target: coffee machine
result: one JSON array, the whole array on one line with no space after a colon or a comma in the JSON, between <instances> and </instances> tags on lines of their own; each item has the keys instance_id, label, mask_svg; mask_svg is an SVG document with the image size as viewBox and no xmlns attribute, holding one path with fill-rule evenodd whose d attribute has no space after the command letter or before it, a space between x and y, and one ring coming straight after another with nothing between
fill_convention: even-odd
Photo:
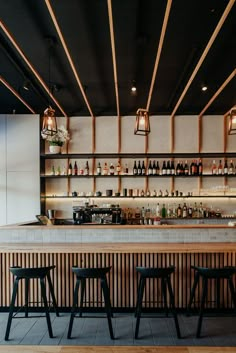
<instances>
[{"instance_id":1,"label":"coffee machine","mask_svg":"<svg viewBox=\"0 0 236 353\"><path fill-rule=\"evenodd\" d=\"M73 209L73 218L74 224L84 224L88 223L97 224L120 224L121 222L121 208L116 206L106 207L84 206L74 206Z\"/></svg>"}]
</instances>

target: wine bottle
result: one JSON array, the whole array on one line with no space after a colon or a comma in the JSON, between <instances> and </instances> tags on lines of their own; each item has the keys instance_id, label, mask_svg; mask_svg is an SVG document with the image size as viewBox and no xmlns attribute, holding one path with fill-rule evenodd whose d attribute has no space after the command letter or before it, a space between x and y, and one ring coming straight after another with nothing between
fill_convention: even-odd
<instances>
[{"instance_id":1,"label":"wine bottle","mask_svg":"<svg viewBox=\"0 0 236 353\"><path fill-rule=\"evenodd\" d=\"M223 169L222 162L220 159L218 167L218 174L221 175L223 174Z\"/></svg>"},{"instance_id":2,"label":"wine bottle","mask_svg":"<svg viewBox=\"0 0 236 353\"><path fill-rule=\"evenodd\" d=\"M215 160L213 160L212 166L211 170L212 168L212 174L215 175L217 174L217 169Z\"/></svg>"},{"instance_id":3,"label":"wine bottle","mask_svg":"<svg viewBox=\"0 0 236 353\"><path fill-rule=\"evenodd\" d=\"M136 161L134 161L133 174L133 175L137 175L138 173L137 164L136 166Z\"/></svg>"},{"instance_id":4,"label":"wine bottle","mask_svg":"<svg viewBox=\"0 0 236 353\"><path fill-rule=\"evenodd\" d=\"M176 168L176 175L180 175L181 173L180 162L178 161Z\"/></svg>"},{"instance_id":5,"label":"wine bottle","mask_svg":"<svg viewBox=\"0 0 236 353\"><path fill-rule=\"evenodd\" d=\"M116 167L116 171L117 175L120 175L121 173L121 166L120 161L118 161Z\"/></svg>"},{"instance_id":6,"label":"wine bottle","mask_svg":"<svg viewBox=\"0 0 236 353\"><path fill-rule=\"evenodd\" d=\"M101 164L102 163L98 162L97 169L97 175L101 175L102 173L102 169Z\"/></svg>"},{"instance_id":7,"label":"wine bottle","mask_svg":"<svg viewBox=\"0 0 236 353\"><path fill-rule=\"evenodd\" d=\"M76 161L75 160L74 167L74 175L78 175L78 169Z\"/></svg>"},{"instance_id":8,"label":"wine bottle","mask_svg":"<svg viewBox=\"0 0 236 353\"><path fill-rule=\"evenodd\" d=\"M163 161L162 171L162 175L166 175L167 174L166 163L167 162Z\"/></svg>"},{"instance_id":9,"label":"wine bottle","mask_svg":"<svg viewBox=\"0 0 236 353\"><path fill-rule=\"evenodd\" d=\"M124 168L123 169L123 173L126 175L128 175L129 171L128 168L128 164L126 163Z\"/></svg>"},{"instance_id":10,"label":"wine bottle","mask_svg":"<svg viewBox=\"0 0 236 353\"><path fill-rule=\"evenodd\" d=\"M229 173L230 175L234 174L234 165L232 160L231 159L229 169Z\"/></svg>"},{"instance_id":11,"label":"wine bottle","mask_svg":"<svg viewBox=\"0 0 236 353\"><path fill-rule=\"evenodd\" d=\"M156 171L156 175L159 175L160 174L160 170L159 163L157 160Z\"/></svg>"},{"instance_id":12,"label":"wine bottle","mask_svg":"<svg viewBox=\"0 0 236 353\"><path fill-rule=\"evenodd\" d=\"M137 173L138 175L142 175L142 170L140 160L138 163Z\"/></svg>"},{"instance_id":13,"label":"wine bottle","mask_svg":"<svg viewBox=\"0 0 236 353\"><path fill-rule=\"evenodd\" d=\"M153 175L153 169L152 164L150 159L148 169L148 175Z\"/></svg>"},{"instance_id":14,"label":"wine bottle","mask_svg":"<svg viewBox=\"0 0 236 353\"><path fill-rule=\"evenodd\" d=\"M180 205L180 203L177 209L177 217L180 218L182 217L182 209Z\"/></svg>"},{"instance_id":15,"label":"wine bottle","mask_svg":"<svg viewBox=\"0 0 236 353\"><path fill-rule=\"evenodd\" d=\"M105 161L103 168L103 175L108 175L108 167L106 162Z\"/></svg>"},{"instance_id":16,"label":"wine bottle","mask_svg":"<svg viewBox=\"0 0 236 353\"><path fill-rule=\"evenodd\" d=\"M184 203L182 212L182 216L183 218L187 218L187 207L186 203Z\"/></svg>"},{"instance_id":17,"label":"wine bottle","mask_svg":"<svg viewBox=\"0 0 236 353\"><path fill-rule=\"evenodd\" d=\"M175 169L174 160L172 160L171 163L171 175L175 175Z\"/></svg>"},{"instance_id":18,"label":"wine bottle","mask_svg":"<svg viewBox=\"0 0 236 353\"><path fill-rule=\"evenodd\" d=\"M72 175L72 164L70 163L69 162L68 175Z\"/></svg>"},{"instance_id":19,"label":"wine bottle","mask_svg":"<svg viewBox=\"0 0 236 353\"><path fill-rule=\"evenodd\" d=\"M166 174L169 175L171 174L171 171L170 162L168 159L167 163Z\"/></svg>"},{"instance_id":20,"label":"wine bottle","mask_svg":"<svg viewBox=\"0 0 236 353\"><path fill-rule=\"evenodd\" d=\"M161 216L162 218L166 218L167 211L164 203L161 210Z\"/></svg>"},{"instance_id":21,"label":"wine bottle","mask_svg":"<svg viewBox=\"0 0 236 353\"><path fill-rule=\"evenodd\" d=\"M190 175L194 175L194 168L195 170L194 166L194 162L192 159L192 162L190 166Z\"/></svg>"},{"instance_id":22,"label":"wine bottle","mask_svg":"<svg viewBox=\"0 0 236 353\"><path fill-rule=\"evenodd\" d=\"M109 171L110 175L114 175L114 169L115 169L113 164L111 162L110 165Z\"/></svg>"},{"instance_id":23,"label":"wine bottle","mask_svg":"<svg viewBox=\"0 0 236 353\"><path fill-rule=\"evenodd\" d=\"M145 165L143 160L142 165L142 173L140 174L145 175L146 175L146 170Z\"/></svg>"},{"instance_id":24,"label":"wine bottle","mask_svg":"<svg viewBox=\"0 0 236 353\"><path fill-rule=\"evenodd\" d=\"M85 176L89 175L89 165L87 160L86 163L84 171L84 175L87 175Z\"/></svg>"},{"instance_id":25,"label":"wine bottle","mask_svg":"<svg viewBox=\"0 0 236 353\"><path fill-rule=\"evenodd\" d=\"M227 160L225 160L224 167L224 175L227 175L228 173L228 167Z\"/></svg>"},{"instance_id":26,"label":"wine bottle","mask_svg":"<svg viewBox=\"0 0 236 353\"><path fill-rule=\"evenodd\" d=\"M153 175L157 175L157 169L155 159L153 162L152 171Z\"/></svg>"},{"instance_id":27,"label":"wine bottle","mask_svg":"<svg viewBox=\"0 0 236 353\"><path fill-rule=\"evenodd\" d=\"M189 175L189 167L186 159L184 169L184 175Z\"/></svg>"},{"instance_id":28,"label":"wine bottle","mask_svg":"<svg viewBox=\"0 0 236 353\"><path fill-rule=\"evenodd\" d=\"M203 173L203 166L201 158L199 161L198 170L198 175L202 175Z\"/></svg>"}]
</instances>

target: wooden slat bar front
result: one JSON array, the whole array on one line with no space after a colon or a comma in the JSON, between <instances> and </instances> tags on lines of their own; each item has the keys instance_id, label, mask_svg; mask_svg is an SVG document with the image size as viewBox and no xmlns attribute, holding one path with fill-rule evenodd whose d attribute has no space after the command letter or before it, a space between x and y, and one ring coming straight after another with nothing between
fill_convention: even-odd
<instances>
[{"instance_id":1,"label":"wooden slat bar front","mask_svg":"<svg viewBox=\"0 0 236 353\"><path fill-rule=\"evenodd\" d=\"M9 266L37 266L55 264L56 268L52 276L59 307L68 308L72 305L72 299L74 284L74 277L71 271L73 265L84 266L113 266L109 276L109 283L111 291L111 300L114 308L131 308L135 307L137 288L137 276L135 270L135 266L164 266L173 265L177 267L172 280L175 293L176 304L177 308L185 308L188 302L193 279L193 273L190 269L190 265L211 266L230 266L235 265L236 243L190 243L186 244L180 243L109 243L98 243L82 244L78 243L68 244L63 243L35 244L5 244L0 246L0 256L2 275L0 279L0 288L2 295L0 301L0 307L9 306L13 282L13 277L9 271ZM97 285L90 282L86 290L87 307L101 307L101 291ZM151 280L147 283L144 306L153 307L155 302L160 300L160 289L156 283ZM231 309L232 305L226 285L224 282L221 288L222 300L227 308ZM31 294L35 299L39 289L35 282L31 289ZM24 300L23 288L21 288L18 300L19 306ZM214 301L215 297L214 285L209 292L209 299ZM199 294L198 290L195 303L198 307ZM212 302L207 306L212 308Z\"/></svg>"}]
</instances>

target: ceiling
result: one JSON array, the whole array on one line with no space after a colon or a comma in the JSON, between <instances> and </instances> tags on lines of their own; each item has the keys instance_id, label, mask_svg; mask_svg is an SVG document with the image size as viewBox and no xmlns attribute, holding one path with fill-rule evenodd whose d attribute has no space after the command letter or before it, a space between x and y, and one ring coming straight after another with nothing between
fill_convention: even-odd
<instances>
[{"instance_id":1,"label":"ceiling","mask_svg":"<svg viewBox=\"0 0 236 353\"><path fill-rule=\"evenodd\" d=\"M30 113L29 109L41 115L49 103L54 108L59 116L135 115L137 108L148 108L151 114L225 114L236 102L236 4L233 0L61 0L0 0L0 113ZM131 94L132 81L136 82L137 94ZM28 107L13 94L10 88L21 97ZM29 91L22 88L27 80L29 84ZM54 102L48 95L47 88L53 94ZM202 85L207 85L208 89L202 92ZM68 56L74 66L73 72ZM25 55L26 62L20 54Z\"/></svg>"}]
</instances>

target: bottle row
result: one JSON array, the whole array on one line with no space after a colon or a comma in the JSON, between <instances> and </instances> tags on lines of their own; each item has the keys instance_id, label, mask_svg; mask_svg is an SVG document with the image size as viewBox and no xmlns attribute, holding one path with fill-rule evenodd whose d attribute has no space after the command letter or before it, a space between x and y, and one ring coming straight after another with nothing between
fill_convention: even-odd
<instances>
[{"instance_id":1,"label":"bottle row","mask_svg":"<svg viewBox=\"0 0 236 353\"><path fill-rule=\"evenodd\" d=\"M111 176L118 175L116 176L123 175L146 176L146 175L153 176L151 175L158 176L160 175L165 176L170 176L174 175L181 176L199 176L203 175L203 165L201 159L197 160L194 160L190 163L186 160L184 164L183 161L178 161L176 165L173 160L163 161L161 168L159 161L149 161L147 168L144 161L135 161L131 172L130 171L127 163L123 166L120 165L122 164L118 161L116 165L110 163L109 167L106 161L102 167L100 162L98 162L95 175ZM91 175L90 172L89 162L87 160L84 166L83 164L79 166L75 160L73 167L71 162L69 165L68 169L65 167L61 168L59 165L56 169L53 164L51 170L51 175L66 175L71 176L82 175L86 176ZM222 164L222 160L219 160L218 166L214 159L211 166L211 175L231 175L235 174L235 167L232 159L228 165L227 159Z\"/></svg>"}]
</instances>

